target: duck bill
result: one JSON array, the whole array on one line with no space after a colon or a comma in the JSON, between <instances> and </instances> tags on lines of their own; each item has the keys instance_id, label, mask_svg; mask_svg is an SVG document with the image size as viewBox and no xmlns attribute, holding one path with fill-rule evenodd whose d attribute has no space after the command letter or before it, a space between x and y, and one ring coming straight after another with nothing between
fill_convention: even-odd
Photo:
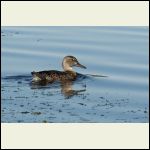
<instances>
[{"instance_id":1,"label":"duck bill","mask_svg":"<svg viewBox=\"0 0 150 150\"><path fill-rule=\"evenodd\" d=\"M83 65L79 63L78 64L77 62L76 67L79 67L85 69L87 68Z\"/></svg>"}]
</instances>

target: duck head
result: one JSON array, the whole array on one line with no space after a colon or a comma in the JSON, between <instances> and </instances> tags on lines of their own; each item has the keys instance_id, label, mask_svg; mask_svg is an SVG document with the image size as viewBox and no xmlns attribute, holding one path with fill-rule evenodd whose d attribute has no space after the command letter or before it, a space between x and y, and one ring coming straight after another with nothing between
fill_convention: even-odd
<instances>
[{"instance_id":1,"label":"duck head","mask_svg":"<svg viewBox=\"0 0 150 150\"><path fill-rule=\"evenodd\" d=\"M64 57L62 64L62 66L65 72L66 71L73 71L72 67L78 67L86 69L86 67L78 62L78 60L73 56L68 56Z\"/></svg>"}]
</instances>

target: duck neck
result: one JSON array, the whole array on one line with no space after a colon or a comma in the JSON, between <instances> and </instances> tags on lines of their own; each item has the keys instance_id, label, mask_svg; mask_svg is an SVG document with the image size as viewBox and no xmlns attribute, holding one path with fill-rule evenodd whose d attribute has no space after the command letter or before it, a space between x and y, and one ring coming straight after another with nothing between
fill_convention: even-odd
<instances>
[{"instance_id":1,"label":"duck neck","mask_svg":"<svg viewBox=\"0 0 150 150\"><path fill-rule=\"evenodd\" d=\"M66 71L74 72L72 67L67 63L66 63L65 59L62 64L63 70Z\"/></svg>"},{"instance_id":2,"label":"duck neck","mask_svg":"<svg viewBox=\"0 0 150 150\"><path fill-rule=\"evenodd\" d=\"M71 76L76 76L76 72L72 69L72 66L71 68L68 64L68 66L66 65L64 66L63 67L64 71L67 72L67 73L73 75Z\"/></svg>"}]
</instances>

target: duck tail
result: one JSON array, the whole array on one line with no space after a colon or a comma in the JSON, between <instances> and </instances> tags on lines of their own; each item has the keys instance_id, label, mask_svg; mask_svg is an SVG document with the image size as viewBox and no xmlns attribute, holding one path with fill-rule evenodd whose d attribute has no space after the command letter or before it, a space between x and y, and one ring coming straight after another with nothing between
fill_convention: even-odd
<instances>
[{"instance_id":1,"label":"duck tail","mask_svg":"<svg viewBox=\"0 0 150 150\"><path fill-rule=\"evenodd\" d=\"M40 77L38 72L33 71L32 73L31 71L32 77L32 82L36 82L41 81L41 77Z\"/></svg>"},{"instance_id":2,"label":"duck tail","mask_svg":"<svg viewBox=\"0 0 150 150\"><path fill-rule=\"evenodd\" d=\"M37 73L34 71L30 73L33 75Z\"/></svg>"}]
</instances>

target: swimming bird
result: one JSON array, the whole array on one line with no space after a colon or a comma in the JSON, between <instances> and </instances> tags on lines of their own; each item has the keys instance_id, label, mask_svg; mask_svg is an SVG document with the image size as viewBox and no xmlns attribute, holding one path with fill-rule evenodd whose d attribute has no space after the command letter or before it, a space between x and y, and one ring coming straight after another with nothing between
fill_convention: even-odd
<instances>
[{"instance_id":1,"label":"swimming bird","mask_svg":"<svg viewBox=\"0 0 150 150\"><path fill-rule=\"evenodd\" d=\"M50 70L43 71L37 72L34 71L32 72L31 73L33 77L32 82L40 82L38 81L42 82L51 83L55 81L63 81L70 80L72 81L76 79L77 77L77 73L74 71L72 67L78 67L86 69L86 67L79 63L77 59L73 56L65 56L63 59L62 63L62 67L64 71Z\"/></svg>"}]
</instances>

